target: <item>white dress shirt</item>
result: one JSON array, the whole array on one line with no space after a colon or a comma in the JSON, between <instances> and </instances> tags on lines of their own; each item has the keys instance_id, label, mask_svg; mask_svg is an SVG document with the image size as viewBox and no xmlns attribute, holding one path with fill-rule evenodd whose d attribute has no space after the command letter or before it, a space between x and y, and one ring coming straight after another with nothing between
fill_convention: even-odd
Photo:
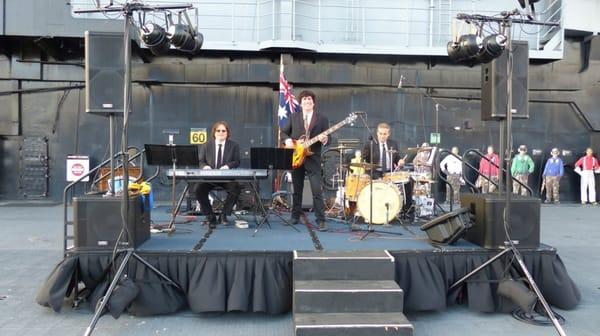
<instances>
[{"instance_id":1,"label":"white dress shirt","mask_svg":"<svg viewBox=\"0 0 600 336\"><path fill-rule=\"evenodd\" d=\"M382 167L382 169L386 171L390 171L391 163L391 157L390 153L387 152L388 149L386 144L382 142L379 146L380 154L380 158L379 163ZM386 167L383 167L383 156L386 155Z\"/></svg>"},{"instance_id":2,"label":"white dress shirt","mask_svg":"<svg viewBox=\"0 0 600 336\"><path fill-rule=\"evenodd\" d=\"M448 155L440 162L440 167L445 173L454 175L455 174L462 174L462 162L457 158L452 155Z\"/></svg>"},{"instance_id":3,"label":"white dress shirt","mask_svg":"<svg viewBox=\"0 0 600 336\"><path fill-rule=\"evenodd\" d=\"M305 124L305 129L307 133L308 131L308 126L310 126L311 121L313 113L311 112L309 113L303 113L303 121Z\"/></svg>"}]
</instances>

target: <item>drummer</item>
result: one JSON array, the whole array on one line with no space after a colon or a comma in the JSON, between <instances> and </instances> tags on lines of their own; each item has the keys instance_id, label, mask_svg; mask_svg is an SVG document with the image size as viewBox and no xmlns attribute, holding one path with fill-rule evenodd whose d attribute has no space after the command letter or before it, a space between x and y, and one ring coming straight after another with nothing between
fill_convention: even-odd
<instances>
[{"instance_id":1,"label":"drummer","mask_svg":"<svg viewBox=\"0 0 600 336\"><path fill-rule=\"evenodd\" d=\"M370 150L371 146L369 142L363 147L362 155L364 162L375 164L379 166L373 173L373 179L381 178L385 172L389 172L394 170L398 167L402 167L404 164L404 159L402 159L398 150L398 145L396 141L389 139L391 128L389 124L383 122L378 124L376 132L377 138L373 145L373 156L371 160Z\"/></svg>"},{"instance_id":2,"label":"drummer","mask_svg":"<svg viewBox=\"0 0 600 336\"><path fill-rule=\"evenodd\" d=\"M390 125L382 121L377 127L377 141L373 143L373 163L379 166L373 173L373 179L381 178L384 172L388 172L404 166L405 162L404 158L401 155L397 142L391 139L389 139L391 131ZM408 212L412 204L412 194L413 184L410 179L407 184L403 186L405 196L403 210L404 213ZM371 163L370 149L370 145L368 142L363 149L362 154L364 162ZM387 151L387 156L381 154ZM384 158L385 156L385 162L383 162Z\"/></svg>"}]
</instances>

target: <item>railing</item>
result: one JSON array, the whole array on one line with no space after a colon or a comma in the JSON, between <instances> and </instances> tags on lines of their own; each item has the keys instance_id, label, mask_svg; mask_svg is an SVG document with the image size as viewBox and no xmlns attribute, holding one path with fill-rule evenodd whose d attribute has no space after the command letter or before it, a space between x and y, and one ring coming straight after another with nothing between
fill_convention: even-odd
<instances>
[{"instance_id":1,"label":"railing","mask_svg":"<svg viewBox=\"0 0 600 336\"><path fill-rule=\"evenodd\" d=\"M87 173L83 175L75 181L72 182L65 187L63 191L63 235L63 256L66 257L67 248L68 240L74 239L74 236L69 236L68 231L68 226L73 223L68 220L68 211L69 191L71 191L73 187L82 181L89 176L96 173L100 168L110 163L110 158L102 162ZM144 154L145 150L141 150L141 151L137 153L129 158L129 162L135 159ZM160 169L161 168L157 168L155 174L150 177L147 181L151 181L158 176ZM118 152L112 157L115 159L120 157L124 154L122 152ZM123 162L114 168L117 169L123 166Z\"/></svg>"},{"instance_id":2,"label":"railing","mask_svg":"<svg viewBox=\"0 0 600 336\"><path fill-rule=\"evenodd\" d=\"M468 149L463 155L463 164L466 156L470 154L474 154L482 159L484 159L497 168L498 168L500 173L506 174L506 169L497 165L492 161L488 158L481 152L476 149ZM511 176L512 182L516 182L523 187L529 192L530 196L533 196L533 190L527 185L518 180ZM477 175L485 178L496 186L499 192L498 184L494 182L488 177L482 174L481 175L477 169ZM463 172L463 178L465 178L464 171ZM507 190L509 189L507 185Z\"/></svg>"},{"instance_id":3,"label":"railing","mask_svg":"<svg viewBox=\"0 0 600 336\"><path fill-rule=\"evenodd\" d=\"M465 173L465 166L472 169L479 174L478 170L479 169L464 160L464 156L461 157L445 149L443 149L438 152L436 159L437 175L444 183L450 187L451 196L450 197L451 202L450 203L450 211L454 210L453 209L454 197L454 189L447 179L441 175L442 171L440 164L442 159L442 154L446 153L447 155L451 155L455 157L461 161L463 165L462 173L463 171L462 177L464 181L472 187L472 190L477 190L476 186L466 178ZM495 183L487 177L483 176L491 182L491 183Z\"/></svg>"}]
</instances>

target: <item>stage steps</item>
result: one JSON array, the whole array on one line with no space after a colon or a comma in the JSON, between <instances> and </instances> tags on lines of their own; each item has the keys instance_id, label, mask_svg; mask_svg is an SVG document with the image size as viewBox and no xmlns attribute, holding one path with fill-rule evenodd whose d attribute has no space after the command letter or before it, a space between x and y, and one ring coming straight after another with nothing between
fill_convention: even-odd
<instances>
[{"instance_id":1,"label":"stage steps","mask_svg":"<svg viewBox=\"0 0 600 336\"><path fill-rule=\"evenodd\" d=\"M393 256L386 251L294 251L294 289L293 304L295 336L366 335L370 336L387 335L413 335L413 326L403 314L403 291L395 281Z\"/></svg>"}]
</instances>

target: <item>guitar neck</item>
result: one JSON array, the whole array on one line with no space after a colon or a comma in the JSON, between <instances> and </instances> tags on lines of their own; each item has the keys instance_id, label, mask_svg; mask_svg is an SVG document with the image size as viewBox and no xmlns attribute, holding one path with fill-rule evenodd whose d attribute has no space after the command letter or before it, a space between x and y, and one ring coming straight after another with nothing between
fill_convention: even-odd
<instances>
[{"instance_id":1,"label":"guitar neck","mask_svg":"<svg viewBox=\"0 0 600 336\"><path fill-rule=\"evenodd\" d=\"M340 122L339 122L333 126L316 136L305 142L305 147L309 147L318 141L318 137L323 135L327 136L333 133L345 125L350 121L346 119Z\"/></svg>"}]
</instances>

